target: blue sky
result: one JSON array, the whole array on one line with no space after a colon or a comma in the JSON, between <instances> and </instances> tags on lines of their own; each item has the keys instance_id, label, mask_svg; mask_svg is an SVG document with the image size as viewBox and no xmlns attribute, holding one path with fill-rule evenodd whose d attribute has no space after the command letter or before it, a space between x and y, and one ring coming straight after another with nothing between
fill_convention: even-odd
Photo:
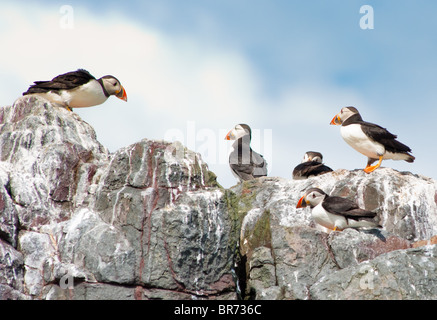
<instances>
[{"instance_id":1,"label":"blue sky","mask_svg":"<svg viewBox=\"0 0 437 320\"><path fill-rule=\"evenodd\" d=\"M126 88L129 100L127 104L117 99L109 99L104 105L74 111L95 128L98 138L111 152L145 138L158 139L177 137L186 145L200 152L222 185L228 187L236 183L226 163L228 145L222 138L236 123L248 123L255 131L253 146L269 160L270 175L291 178L291 172L308 150L322 151L325 163L334 169L353 169L365 167L366 158L352 149L342 140L338 127L329 126L330 119L344 106L353 105L359 109L364 119L382 125L398 136L400 141L411 147L417 160L412 164L390 160L382 162L384 166L437 178L434 161L436 157L437 81L437 3L428 0L374 1L315 0L309 1L244 1L157 0L153 1L76 1L68 3L64 1L3 1L0 16L0 34L2 41L0 68L0 105L10 105L35 80L44 80L78 68L85 68L97 77L109 74L116 76ZM362 5L371 5L374 10L374 30L361 30L359 23L362 16L359 11ZM59 9L64 5L70 5L73 10L73 29L61 28L60 22L64 16Z\"/></svg>"}]
</instances>

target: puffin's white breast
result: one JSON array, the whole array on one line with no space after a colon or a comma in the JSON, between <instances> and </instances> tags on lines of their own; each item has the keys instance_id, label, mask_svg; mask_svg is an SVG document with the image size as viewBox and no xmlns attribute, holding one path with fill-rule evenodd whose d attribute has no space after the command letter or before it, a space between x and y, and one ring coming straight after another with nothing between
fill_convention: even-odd
<instances>
[{"instance_id":1,"label":"puffin's white breast","mask_svg":"<svg viewBox=\"0 0 437 320\"><path fill-rule=\"evenodd\" d=\"M341 230L347 227L347 222L345 218L343 216L332 214L328 212L323 208L321 203L320 203L312 209L312 216L315 222L325 227L330 229L334 229L334 227L336 227Z\"/></svg>"},{"instance_id":2,"label":"puffin's white breast","mask_svg":"<svg viewBox=\"0 0 437 320\"><path fill-rule=\"evenodd\" d=\"M62 91L61 94L62 99L72 108L90 107L101 104L107 100L107 97L105 96L102 88L98 81L92 80L87 83L75 89Z\"/></svg>"},{"instance_id":3,"label":"puffin's white breast","mask_svg":"<svg viewBox=\"0 0 437 320\"><path fill-rule=\"evenodd\" d=\"M385 149L383 145L370 139L362 130L361 125L357 124L352 124L341 127L341 134L344 140L352 147L356 150L369 158L378 159L380 155L385 155Z\"/></svg>"}]
</instances>

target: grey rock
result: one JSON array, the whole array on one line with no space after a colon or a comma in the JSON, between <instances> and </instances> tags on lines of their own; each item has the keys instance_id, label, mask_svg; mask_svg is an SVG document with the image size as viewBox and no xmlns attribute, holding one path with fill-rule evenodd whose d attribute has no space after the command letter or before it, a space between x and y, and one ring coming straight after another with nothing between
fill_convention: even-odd
<instances>
[{"instance_id":1,"label":"grey rock","mask_svg":"<svg viewBox=\"0 0 437 320\"><path fill-rule=\"evenodd\" d=\"M55 107L45 101L32 96L27 96L19 99L11 106L0 108L0 152L2 184L10 201L14 202L14 208L20 224L23 228L29 229L54 222L59 222L68 218L72 212L77 200L82 199L88 194L87 190L92 180L94 167L107 160L108 152L97 140L93 129L76 115L60 107ZM10 227L10 238L16 239L18 235L17 231ZM86 177L88 181L75 182L80 174ZM13 225L16 221L10 221L9 225Z\"/></svg>"},{"instance_id":2,"label":"grey rock","mask_svg":"<svg viewBox=\"0 0 437 320\"><path fill-rule=\"evenodd\" d=\"M0 220L0 237L4 239L15 247L16 247L17 243L18 231L18 212L16 207L10 195L11 191L10 187L11 188L9 180L8 171L0 167L0 213L1 211Z\"/></svg>"},{"instance_id":3,"label":"grey rock","mask_svg":"<svg viewBox=\"0 0 437 320\"><path fill-rule=\"evenodd\" d=\"M388 299L392 300L407 299L419 299L417 300L430 299L435 300L437 297L437 278L434 276L437 268L437 245L432 245L414 249L398 250L381 255L373 259L341 270L321 279L311 287L311 297L314 299L348 299L352 300L363 299L373 300L378 299Z\"/></svg>"},{"instance_id":4,"label":"grey rock","mask_svg":"<svg viewBox=\"0 0 437 320\"><path fill-rule=\"evenodd\" d=\"M23 287L24 279L24 259L23 254L18 251L9 244L5 242L0 239L0 300L7 300L24 299L27 297L22 293L24 289Z\"/></svg>"},{"instance_id":5,"label":"grey rock","mask_svg":"<svg viewBox=\"0 0 437 320\"><path fill-rule=\"evenodd\" d=\"M0 264L0 274L6 279L0 282L3 298L59 299L99 299L200 298L236 298L233 273L235 253L237 246L232 219L228 215L227 192L217 184L216 178L198 154L187 149L180 144L145 139L111 154L97 141L94 129L73 113L36 96L19 98L14 105L0 109L0 237L5 243L0 258L9 262ZM11 251L16 259L10 262Z\"/></svg>"},{"instance_id":6,"label":"grey rock","mask_svg":"<svg viewBox=\"0 0 437 320\"><path fill-rule=\"evenodd\" d=\"M358 231L354 229L347 229L342 232L334 233L329 237L329 246L339 268L344 268L349 266L356 265L364 261L371 260L382 254L395 250L403 249L407 249L411 247L411 243L407 240L406 240L382 230L370 230L375 232Z\"/></svg>"},{"instance_id":7,"label":"grey rock","mask_svg":"<svg viewBox=\"0 0 437 320\"><path fill-rule=\"evenodd\" d=\"M270 249L266 247L257 247L253 252L253 254L249 262L249 283L248 281L249 290L255 290L255 299L260 300L274 300L281 299L281 288L277 284L275 262Z\"/></svg>"},{"instance_id":8,"label":"grey rock","mask_svg":"<svg viewBox=\"0 0 437 320\"><path fill-rule=\"evenodd\" d=\"M320 279L330 279L335 275L347 268L356 268L366 262L372 261L393 251L402 252L410 249L414 240L428 239L437 233L436 181L408 173L401 173L391 169L383 168L368 175L359 171L338 170L318 177L297 181L268 177L242 183L230 189L235 193L237 211L241 217L240 252L246 259L246 295L258 299L264 297L289 299L346 298L335 293L341 287L333 288L331 294L323 296L312 289ZM306 189L315 186L319 187L328 193L350 198L365 208L377 212L383 226L383 230L361 230L347 229L341 232L332 232L314 223L309 208L304 210L295 208L298 201ZM415 280L422 283L423 279L411 277L407 280L414 285ZM265 293L268 288L278 293L271 295ZM398 295L403 298L417 298L418 296ZM378 297L364 294L362 298L376 298ZM403 290L399 284L394 290ZM258 258L261 251L264 259ZM267 257L274 257L274 263ZM342 281L340 274L336 280ZM394 294L388 298L396 298ZM326 282L328 286L333 282Z\"/></svg>"},{"instance_id":9,"label":"grey rock","mask_svg":"<svg viewBox=\"0 0 437 320\"><path fill-rule=\"evenodd\" d=\"M135 251L123 232L104 222L96 213L85 208L74 213L72 217L68 222L63 224L62 233L64 234L59 236L57 243L58 251L62 253L62 262L72 264L78 266L92 274L91 280L86 275L84 280L91 281L127 284L134 284ZM70 270L67 266L66 273Z\"/></svg>"},{"instance_id":10,"label":"grey rock","mask_svg":"<svg viewBox=\"0 0 437 320\"><path fill-rule=\"evenodd\" d=\"M58 285L55 284L51 285L47 285L44 289L43 295L46 300L135 300L135 288L118 285L103 283L93 283L84 282L77 284L73 287L64 289Z\"/></svg>"}]
</instances>

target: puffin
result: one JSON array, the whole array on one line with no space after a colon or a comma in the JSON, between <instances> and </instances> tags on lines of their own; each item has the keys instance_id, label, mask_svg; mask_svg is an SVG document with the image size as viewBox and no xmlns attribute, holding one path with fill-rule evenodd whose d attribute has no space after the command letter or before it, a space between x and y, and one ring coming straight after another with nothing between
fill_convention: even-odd
<instances>
[{"instance_id":1,"label":"puffin","mask_svg":"<svg viewBox=\"0 0 437 320\"><path fill-rule=\"evenodd\" d=\"M104 103L112 94L122 100L127 101L127 95L125 90L118 79L110 75L106 75L98 79L93 76L87 71L83 69L78 70L59 75L54 78L50 81L35 81L23 95L37 94L42 95L48 100L65 106L70 112L74 108L81 108L90 107Z\"/></svg>"},{"instance_id":2,"label":"puffin","mask_svg":"<svg viewBox=\"0 0 437 320\"><path fill-rule=\"evenodd\" d=\"M241 182L254 179L263 176L267 176L267 163L262 155L252 150L250 146L251 138L251 128L246 124L237 124L233 129L229 131L224 140L235 140L232 147L229 157L229 165L234 176Z\"/></svg>"},{"instance_id":3,"label":"puffin","mask_svg":"<svg viewBox=\"0 0 437 320\"><path fill-rule=\"evenodd\" d=\"M352 147L359 152L368 157L367 165L364 170L367 173L371 173L380 166L383 159L404 160L410 163L414 162L415 157L410 154L411 150L409 147L397 140L397 136L391 133L386 129L376 124L364 121L359 112L355 107L350 106L342 108L340 112L334 117L330 123L332 125L341 125L341 134L344 140ZM371 165L376 161L378 161L376 165Z\"/></svg>"},{"instance_id":4,"label":"puffin","mask_svg":"<svg viewBox=\"0 0 437 320\"><path fill-rule=\"evenodd\" d=\"M312 216L315 222L325 227L334 231L341 231L347 228L382 228L377 221L377 213L359 208L356 203L346 198L335 196L329 196L322 190L318 188L310 188L305 193L298 201L296 208L303 208L309 206L312 210Z\"/></svg>"},{"instance_id":5,"label":"puffin","mask_svg":"<svg viewBox=\"0 0 437 320\"><path fill-rule=\"evenodd\" d=\"M309 178L311 176L315 176L330 172L334 171L329 167L323 164L323 155L319 152L309 151L305 153L305 154L303 159L301 163L294 168L292 175L294 180L300 180Z\"/></svg>"}]
</instances>

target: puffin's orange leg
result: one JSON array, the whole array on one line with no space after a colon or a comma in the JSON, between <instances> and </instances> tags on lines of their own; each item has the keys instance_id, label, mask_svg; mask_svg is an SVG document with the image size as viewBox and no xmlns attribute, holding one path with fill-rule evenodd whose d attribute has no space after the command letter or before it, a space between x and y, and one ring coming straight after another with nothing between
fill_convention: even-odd
<instances>
[{"instance_id":1,"label":"puffin's orange leg","mask_svg":"<svg viewBox=\"0 0 437 320\"><path fill-rule=\"evenodd\" d=\"M369 173L373 172L373 171L379 167L380 167L380 166L382 162L383 156L379 156L379 160L377 164L373 166L367 165L365 169L364 168L364 172Z\"/></svg>"}]
</instances>

